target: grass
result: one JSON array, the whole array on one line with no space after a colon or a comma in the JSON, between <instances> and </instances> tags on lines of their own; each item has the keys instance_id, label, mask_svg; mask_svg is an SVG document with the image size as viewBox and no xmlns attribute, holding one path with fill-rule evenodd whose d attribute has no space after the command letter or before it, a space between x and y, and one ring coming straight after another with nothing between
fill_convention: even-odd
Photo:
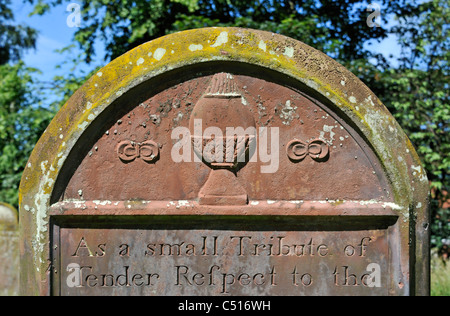
<instances>
[{"instance_id":1,"label":"grass","mask_svg":"<svg viewBox=\"0 0 450 316\"><path fill-rule=\"evenodd\" d=\"M445 262L437 256L438 255L433 254L431 264L431 296L450 296L450 261Z\"/></svg>"}]
</instances>

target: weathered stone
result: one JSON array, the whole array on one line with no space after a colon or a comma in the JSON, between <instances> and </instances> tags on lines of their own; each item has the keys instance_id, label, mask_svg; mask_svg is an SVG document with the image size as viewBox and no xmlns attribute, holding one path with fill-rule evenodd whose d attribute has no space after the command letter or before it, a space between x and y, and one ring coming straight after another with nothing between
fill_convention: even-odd
<instances>
[{"instance_id":1,"label":"weathered stone","mask_svg":"<svg viewBox=\"0 0 450 316\"><path fill-rule=\"evenodd\" d=\"M302 43L276 34L236 28L209 28L173 34L145 44L114 60L90 79L68 102L58 114L36 147L23 176L20 191L22 246L21 290L23 294L60 295L326 295L425 295L429 293L428 256L428 181L414 148L395 120L373 93L346 69L325 55Z\"/></svg>"},{"instance_id":2,"label":"weathered stone","mask_svg":"<svg viewBox=\"0 0 450 316\"><path fill-rule=\"evenodd\" d=\"M0 296L17 296L19 293L19 236L18 217L17 210L13 207L4 203L0 203Z\"/></svg>"}]
</instances>

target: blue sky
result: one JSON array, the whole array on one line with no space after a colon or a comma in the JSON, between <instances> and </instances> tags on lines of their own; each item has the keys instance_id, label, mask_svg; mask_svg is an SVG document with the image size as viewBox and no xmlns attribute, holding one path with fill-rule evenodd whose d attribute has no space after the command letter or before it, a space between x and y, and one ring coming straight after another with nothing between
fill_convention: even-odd
<instances>
[{"instance_id":1,"label":"blue sky","mask_svg":"<svg viewBox=\"0 0 450 316\"><path fill-rule=\"evenodd\" d=\"M63 62L65 58L59 54L55 53L55 50L70 45L74 30L66 27L66 13L63 6L53 9L50 14L43 16L28 16L32 9L31 5L25 4L21 1L14 1L13 8L16 24L25 24L38 30L39 33L36 50L32 50L26 53L23 59L28 66L35 67L41 70L45 78L52 79L55 73L55 66Z\"/></svg>"},{"instance_id":2,"label":"blue sky","mask_svg":"<svg viewBox=\"0 0 450 316\"><path fill-rule=\"evenodd\" d=\"M38 30L39 33L36 50L32 50L26 53L23 58L27 66L38 68L42 73L40 79L47 82L52 80L55 75L61 74L65 71L69 71L71 64L67 65L58 70L55 67L62 64L69 56L64 56L54 51L60 49L74 43L72 41L76 28L70 28L67 24L67 19L71 12L66 11L68 3L52 8L50 12L42 16L35 15L29 18L29 13L33 11L33 6L26 4L21 0L14 0L12 6L15 17L15 23L20 24L25 24ZM374 42L370 49L387 55L392 54L395 56L399 56L399 47L396 42L396 38L392 36L380 43ZM99 58L93 62L91 66L82 67L87 71L99 65L104 65L105 63L102 59L104 51L100 45L96 45L96 50L98 54ZM369 17L370 12L366 13Z\"/></svg>"},{"instance_id":3,"label":"blue sky","mask_svg":"<svg viewBox=\"0 0 450 316\"><path fill-rule=\"evenodd\" d=\"M65 71L68 71L71 65L67 65L58 70L56 69L56 65L60 65L71 56L66 56L54 51L59 50L74 43L72 41L76 28L71 28L67 26L67 18L71 12L66 12L66 4L52 8L50 12L42 16L37 15L29 17L29 13L33 11L33 7L19 0L13 2L13 9L15 17L15 23L20 24L25 24L39 31L36 49L28 51L22 58L27 66L37 68L42 72L41 79L44 81L51 81L55 75L58 75ZM90 70L96 65L105 63L99 59L94 62L91 66L86 66L84 70ZM102 56L102 51L100 45L97 46L100 51L100 56Z\"/></svg>"}]
</instances>

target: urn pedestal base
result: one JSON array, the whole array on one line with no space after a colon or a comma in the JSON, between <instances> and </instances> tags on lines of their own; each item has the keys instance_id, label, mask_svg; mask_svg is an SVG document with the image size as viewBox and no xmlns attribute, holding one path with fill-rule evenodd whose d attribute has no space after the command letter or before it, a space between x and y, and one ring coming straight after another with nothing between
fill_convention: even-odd
<instances>
[{"instance_id":1,"label":"urn pedestal base","mask_svg":"<svg viewBox=\"0 0 450 316\"><path fill-rule=\"evenodd\" d=\"M199 205L213 205L217 206L224 205L248 205L248 196L246 191L239 182L236 176L232 171L225 169L213 169L210 174L208 180L199 192Z\"/></svg>"}]
</instances>

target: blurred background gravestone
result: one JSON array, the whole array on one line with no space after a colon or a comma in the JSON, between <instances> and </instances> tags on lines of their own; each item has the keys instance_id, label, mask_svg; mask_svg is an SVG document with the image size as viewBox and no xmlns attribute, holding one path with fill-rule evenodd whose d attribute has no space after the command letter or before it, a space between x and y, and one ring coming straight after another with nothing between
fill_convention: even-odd
<instances>
[{"instance_id":1,"label":"blurred background gravestone","mask_svg":"<svg viewBox=\"0 0 450 316\"><path fill-rule=\"evenodd\" d=\"M0 203L0 296L17 296L19 291L19 255L18 242L19 238L18 227L18 219L17 210L8 204Z\"/></svg>"}]
</instances>

